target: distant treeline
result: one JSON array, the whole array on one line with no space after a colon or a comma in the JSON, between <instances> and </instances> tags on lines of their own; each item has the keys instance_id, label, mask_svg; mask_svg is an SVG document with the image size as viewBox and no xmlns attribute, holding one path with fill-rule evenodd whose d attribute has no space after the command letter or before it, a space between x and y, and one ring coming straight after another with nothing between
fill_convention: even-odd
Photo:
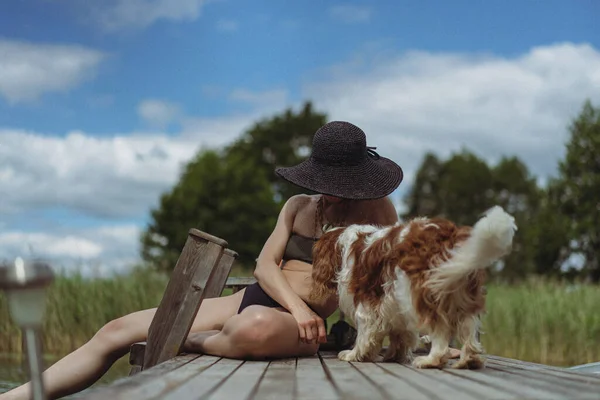
<instances>
[{"instance_id":1,"label":"distant treeline","mask_svg":"<svg viewBox=\"0 0 600 400\"><path fill-rule=\"evenodd\" d=\"M443 160L431 153L425 154L412 186L405 199L407 211L402 218L419 215L444 216L463 224L473 224L481 212L496 204L500 204L516 217L519 228L513 252L493 275L498 279L517 281L533 274L587 279L597 283L600 279L600 110L586 100L580 112L566 129L570 132L565 158L558 163L559 174L541 188L523 161L509 155L491 166L467 148ZM161 196L159 206L151 212L151 221L142 237L142 258L159 270L171 270L185 242L188 229L194 227L223 238L240 254L240 262L250 268L272 229L283 201L302 190L277 178L273 172L276 166L297 164L309 154L314 132L328 120L326 114L314 110L310 102L299 111L287 110L280 114L257 122L230 145L221 149L202 150L185 167L176 185ZM584 262L573 263L574 255Z\"/></svg>"}]
</instances>

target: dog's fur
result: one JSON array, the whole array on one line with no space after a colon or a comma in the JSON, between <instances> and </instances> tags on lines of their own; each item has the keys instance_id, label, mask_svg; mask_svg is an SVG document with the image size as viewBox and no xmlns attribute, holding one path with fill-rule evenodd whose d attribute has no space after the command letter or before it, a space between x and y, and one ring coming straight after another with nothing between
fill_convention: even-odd
<instances>
[{"instance_id":1,"label":"dog's fur","mask_svg":"<svg viewBox=\"0 0 600 400\"><path fill-rule=\"evenodd\" d=\"M339 297L340 309L354 320L357 325L358 335L353 349L339 352L339 359L347 361L373 361L381 349L384 338L389 335L390 343L384 359L402 362L413 361L413 365L420 368L441 368L445 365L451 337L456 337L463 344L459 361L455 364L455 368L482 368L483 362L479 355L483 352L476 335L479 324L479 314L484 311L485 301L483 290L486 268L511 251L513 237L517 228L513 218L500 207L493 207L472 227L460 227L444 218L416 218L408 222L386 227L367 225L353 225L343 228L336 228L326 232L316 244L313 251L313 288L310 298L317 300L336 293ZM419 331L427 333L432 342L429 355L412 359L412 354L418 344Z\"/></svg>"}]
</instances>

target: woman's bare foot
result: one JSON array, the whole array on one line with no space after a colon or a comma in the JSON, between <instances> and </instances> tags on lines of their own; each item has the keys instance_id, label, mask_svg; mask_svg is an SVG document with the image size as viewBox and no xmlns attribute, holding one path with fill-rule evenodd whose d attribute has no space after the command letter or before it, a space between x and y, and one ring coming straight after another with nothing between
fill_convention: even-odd
<instances>
[{"instance_id":1,"label":"woman's bare foot","mask_svg":"<svg viewBox=\"0 0 600 400\"><path fill-rule=\"evenodd\" d=\"M190 333L184 342L183 351L193 353L202 353L203 346L206 339L219 333L220 333L220 330L212 330L200 332Z\"/></svg>"}]
</instances>

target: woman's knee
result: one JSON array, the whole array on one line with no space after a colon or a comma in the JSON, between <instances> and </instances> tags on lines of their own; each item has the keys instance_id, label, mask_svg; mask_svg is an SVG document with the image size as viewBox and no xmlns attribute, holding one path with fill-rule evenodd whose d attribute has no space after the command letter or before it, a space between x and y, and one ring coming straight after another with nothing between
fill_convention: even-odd
<instances>
[{"instance_id":1,"label":"woman's knee","mask_svg":"<svg viewBox=\"0 0 600 400\"><path fill-rule=\"evenodd\" d=\"M248 356L252 356L259 357L268 352L268 348L277 338L279 331L278 327L280 321L275 310L254 306L250 306L240 315L238 320L234 327L226 333L231 341L239 349Z\"/></svg>"},{"instance_id":2,"label":"woman's knee","mask_svg":"<svg viewBox=\"0 0 600 400\"><path fill-rule=\"evenodd\" d=\"M109 352L125 349L137 341L143 340L147 336L147 332L149 325L145 320L145 318L137 313L134 313L112 320L99 329L90 342L90 343L100 347Z\"/></svg>"},{"instance_id":3,"label":"woman's knee","mask_svg":"<svg viewBox=\"0 0 600 400\"><path fill-rule=\"evenodd\" d=\"M320 345L318 344L302 344L299 350L299 352L298 356L312 356L316 354L317 354Z\"/></svg>"},{"instance_id":4,"label":"woman's knee","mask_svg":"<svg viewBox=\"0 0 600 400\"><path fill-rule=\"evenodd\" d=\"M231 335L241 343L249 342L252 343L264 343L271 339L274 333L274 329L277 322L276 319L276 311L262 307L250 306L241 314L236 329L232 330Z\"/></svg>"}]
</instances>

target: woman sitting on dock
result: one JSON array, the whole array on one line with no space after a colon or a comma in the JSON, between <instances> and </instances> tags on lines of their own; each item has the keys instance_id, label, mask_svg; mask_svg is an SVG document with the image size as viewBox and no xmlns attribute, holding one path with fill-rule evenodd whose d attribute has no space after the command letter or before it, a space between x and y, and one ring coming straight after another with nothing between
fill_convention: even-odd
<instances>
[{"instance_id":1,"label":"woman sitting on dock","mask_svg":"<svg viewBox=\"0 0 600 400\"><path fill-rule=\"evenodd\" d=\"M402 169L396 163L379 155L366 145L365 135L361 129L347 122L330 122L319 129L314 136L312 154L307 160L293 167L276 169L276 173L285 180L319 194L292 196L283 206L274 229L260 253L255 270L256 283L232 295L204 300L194 321L184 348L188 352L196 352L236 359L262 359L313 355L326 340L324 320L338 308L337 297L318 303L307 301L311 289L312 247L327 226L344 226L355 223L386 225L394 224L398 219L396 209L387 196L399 186L403 178ZM50 398L62 397L85 389L98 380L114 362L128 352L132 344L145 340L156 308L132 313L107 323L84 345L57 362L44 372L45 387ZM29 398L29 383L0 396L1 400Z\"/></svg>"}]
</instances>

